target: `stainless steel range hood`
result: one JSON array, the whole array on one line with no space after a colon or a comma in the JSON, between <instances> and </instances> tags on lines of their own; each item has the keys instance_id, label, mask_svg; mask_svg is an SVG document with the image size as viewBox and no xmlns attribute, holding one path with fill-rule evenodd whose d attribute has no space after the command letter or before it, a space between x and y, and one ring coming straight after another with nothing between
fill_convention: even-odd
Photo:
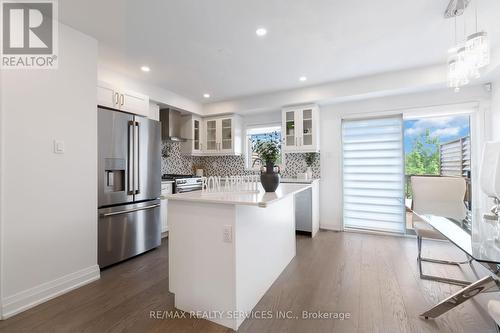
<instances>
[{"instance_id":1,"label":"stainless steel range hood","mask_svg":"<svg viewBox=\"0 0 500 333\"><path fill-rule=\"evenodd\" d=\"M181 112L170 108L162 109L160 111L161 132L162 140L172 141L179 142L183 142L188 139L183 138L181 132L182 123L181 120Z\"/></svg>"}]
</instances>

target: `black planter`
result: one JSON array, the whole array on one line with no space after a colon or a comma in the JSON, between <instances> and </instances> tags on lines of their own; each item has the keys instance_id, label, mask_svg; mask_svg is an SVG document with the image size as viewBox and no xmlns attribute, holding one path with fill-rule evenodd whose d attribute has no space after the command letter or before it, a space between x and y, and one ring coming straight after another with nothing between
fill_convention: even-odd
<instances>
[{"instance_id":1,"label":"black planter","mask_svg":"<svg viewBox=\"0 0 500 333\"><path fill-rule=\"evenodd\" d=\"M260 179L261 179L261 183L263 187L266 192L275 192L280 182L280 177L279 173L275 172L274 171L274 165L272 164L266 164L266 172L261 172Z\"/></svg>"}]
</instances>

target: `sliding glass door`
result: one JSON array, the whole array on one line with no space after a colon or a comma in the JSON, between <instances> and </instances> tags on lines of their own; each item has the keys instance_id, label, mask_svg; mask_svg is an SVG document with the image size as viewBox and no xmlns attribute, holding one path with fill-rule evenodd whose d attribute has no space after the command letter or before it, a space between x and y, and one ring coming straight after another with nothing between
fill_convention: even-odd
<instances>
[{"instance_id":1,"label":"sliding glass door","mask_svg":"<svg viewBox=\"0 0 500 333\"><path fill-rule=\"evenodd\" d=\"M391 116L391 117L349 120L343 120L342 124L343 166L343 219L345 228L350 228L399 233L405 233L404 178L403 131L402 116Z\"/></svg>"}]
</instances>

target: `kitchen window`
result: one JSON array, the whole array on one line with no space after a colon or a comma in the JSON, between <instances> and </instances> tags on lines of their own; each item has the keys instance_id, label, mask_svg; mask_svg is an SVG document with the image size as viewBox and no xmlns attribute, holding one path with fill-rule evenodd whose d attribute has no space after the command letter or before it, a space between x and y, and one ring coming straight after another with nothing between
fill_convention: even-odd
<instances>
[{"instance_id":1,"label":"kitchen window","mask_svg":"<svg viewBox=\"0 0 500 333\"><path fill-rule=\"evenodd\" d=\"M281 126L271 125L273 126L261 126L257 127L247 128L246 133L246 165L247 169L254 170L259 170L262 166L261 162L258 158L258 154L254 151L255 143L259 141L262 142L262 141L277 140L281 142ZM276 163L279 165L282 163L282 158L281 155Z\"/></svg>"}]
</instances>

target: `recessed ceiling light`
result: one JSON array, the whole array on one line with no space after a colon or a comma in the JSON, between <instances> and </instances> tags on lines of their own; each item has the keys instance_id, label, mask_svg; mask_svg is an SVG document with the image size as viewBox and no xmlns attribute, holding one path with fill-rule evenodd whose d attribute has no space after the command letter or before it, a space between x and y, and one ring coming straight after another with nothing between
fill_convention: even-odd
<instances>
[{"instance_id":1,"label":"recessed ceiling light","mask_svg":"<svg viewBox=\"0 0 500 333\"><path fill-rule=\"evenodd\" d=\"M267 30L264 28L258 28L256 31L257 36L262 37L266 35L267 34Z\"/></svg>"},{"instance_id":2,"label":"recessed ceiling light","mask_svg":"<svg viewBox=\"0 0 500 333\"><path fill-rule=\"evenodd\" d=\"M202 95L204 96L203 97L208 99L209 97L210 99L210 94L206 93Z\"/></svg>"},{"instance_id":3,"label":"recessed ceiling light","mask_svg":"<svg viewBox=\"0 0 500 333\"><path fill-rule=\"evenodd\" d=\"M141 66L141 70L144 72L150 72L150 67L146 66Z\"/></svg>"},{"instance_id":4,"label":"recessed ceiling light","mask_svg":"<svg viewBox=\"0 0 500 333\"><path fill-rule=\"evenodd\" d=\"M303 76L302 76L298 79L303 82L307 80L307 77Z\"/></svg>"}]
</instances>

